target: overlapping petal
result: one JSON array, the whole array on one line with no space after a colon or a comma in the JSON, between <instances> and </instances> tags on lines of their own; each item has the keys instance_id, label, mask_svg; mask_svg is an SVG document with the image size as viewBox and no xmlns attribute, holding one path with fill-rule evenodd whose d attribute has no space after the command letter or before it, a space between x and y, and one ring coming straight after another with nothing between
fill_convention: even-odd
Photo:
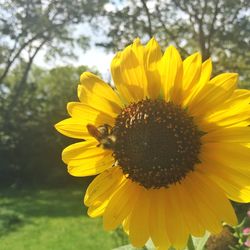
<instances>
[{"instance_id":1,"label":"overlapping petal","mask_svg":"<svg viewBox=\"0 0 250 250\"><path fill-rule=\"evenodd\" d=\"M248 126L244 127L221 127L216 130L212 131L211 132L204 135L202 141L203 139L203 143L220 142L228 142L245 143L249 143L250 141L250 127Z\"/></svg>"},{"instance_id":2,"label":"overlapping petal","mask_svg":"<svg viewBox=\"0 0 250 250\"><path fill-rule=\"evenodd\" d=\"M197 53L194 54L186 58L183 62L183 89L185 93L185 95L188 95L193 88L195 87L199 80L202 66L201 54L197 52Z\"/></svg>"},{"instance_id":3,"label":"overlapping petal","mask_svg":"<svg viewBox=\"0 0 250 250\"><path fill-rule=\"evenodd\" d=\"M105 124L113 125L115 121L115 119L111 116L105 112L100 111L95 109L90 106L83 103L75 102L70 102L67 106L68 112L72 117L73 118L68 118L56 124L55 127L59 132L65 135L73 138L82 139L87 139L92 138L89 133L87 129L87 124L92 124L96 126L99 126Z\"/></svg>"},{"instance_id":4,"label":"overlapping petal","mask_svg":"<svg viewBox=\"0 0 250 250\"><path fill-rule=\"evenodd\" d=\"M194 116L204 115L212 110L216 108L221 104L225 102L227 99L231 97L233 93L236 88L237 81L238 79L238 75L234 73L224 73L217 76L212 79L206 84L204 86L197 94L189 104L188 108L190 113Z\"/></svg>"},{"instance_id":5,"label":"overlapping petal","mask_svg":"<svg viewBox=\"0 0 250 250\"><path fill-rule=\"evenodd\" d=\"M123 105L120 99L116 93L109 85L93 74L89 72L85 72L81 75L80 79L80 83L78 86L78 96L81 102L94 108L95 109L108 114L113 117L115 117L120 113L122 105Z\"/></svg>"},{"instance_id":6,"label":"overlapping petal","mask_svg":"<svg viewBox=\"0 0 250 250\"><path fill-rule=\"evenodd\" d=\"M212 161L208 162L204 162L203 167L200 171L204 173L211 180L212 184L213 185L217 185L222 189L229 199L234 200L234 201L244 203L249 202L250 192L250 182L249 184L250 175L249 171L245 171L245 172L237 169L229 168L222 163L215 161Z\"/></svg>"},{"instance_id":7,"label":"overlapping petal","mask_svg":"<svg viewBox=\"0 0 250 250\"><path fill-rule=\"evenodd\" d=\"M182 97L182 88L183 86L182 81L183 81L182 77L183 71L182 60L180 56L178 51L173 46L169 46L166 50L162 58L160 66L161 83L162 87L163 94L166 101L174 101L178 103L181 101Z\"/></svg>"},{"instance_id":8,"label":"overlapping petal","mask_svg":"<svg viewBox=\"0 0 250 250\"><path fill-rule=\"evenodd\" d=\"M158 97L160 93L161 84L160 81L160 75L158 69L159 62L162 56L160 48L158 44L154 38L152 38L145 48L137 37L132 45L128 46L122 51L117 53L112 61L111 66L111 70L113 79L118 90L121 95L126 102L136 102L143 99L147 97L154 99Z\"/></svg>"},{"instance_id":9,"label":"overlapping petal","mask_svg":"<svg viewBox=\"0 0 250 250\"><path fill-rule=\"evenodd\" d=\"M198 208L195 203L190 190L187 185L186 181L184 181L180 184L175 185L175 195L179 202L179 206L183 217L183 222L185 223L190 234L196 237L202 237L205 233L206 228L201 221L198 215Z\"/></svg>"},{"instance_id":10,"label":"overlapping petal","mask_svg":"<svg viewBox=\"0 0 250 250\"><path fill-rule=\"evenodd\" d=\"M164 247L167 248L171 245L170 240L168 234L168 232L170 228L166 228L169 221L169 219L171 220L173 218L169 218L166 210L166 203L164 203L168 200L163 189L162 189L155 191L154 189L147 193L150 199L150 216L148 217L149 223L149 228L150 236L155 246L159 248L160 249Z\"/></svg>"},{"instance_id":11,"label":"overlapping petal","mask_svg":"<svg viewBox=\"0 0 250 250\"><path fill-rule=\"evenodd\" d=\"M204 62L202 63L201 70L200 78L198 79L196 83L191 85L192 86L188 92L189 93L185 93L184 97L183 104L184 107L188 107L189 103L193 103L192 102L195 97L204 87L208 82L210 79L212 71L212 62L210 58ZM198 67L199 69L199 64Z\"/></svg>"},{"instance_id":12,"label":"overlapping petal","mask_svg":"<svg viewBox=\"0 0 250 250\"><path fill-rule=\"evenodd\" d=\"M186 178L186 187L188 188L191 199L193 199L195 206L197 206L197 217L199 218L205 229L215 234L219 233L222 228L222 221L226 222L231 225L237 224L237 219L232 207L230 203L221 189L207 178L198 172L194 172L190 177Z\"/></svg>"},{"instance_id":13,"label":"overlapping petal","mask_svg":"<svg viewBox=\"0 0 250 250\"><path fill-rule=\"evenodd\" d=\"M91 183L88 187L84 198L84 202L86 206L90 206L100 200L100 196L101 198L103 195L108 199L109 197L117 187L125 178L120 168L116 166L106 170L96 177ZM112 190L111 192L108 190Z\"/></svg>"},{"instance_id":14,"label":"overlapping petal","mask_svg":"<svg viewBox=\"0 0 250 250\"><path fill-rule=\"evenodd\" d=\"M172 246L177 247L175 248L180 249L184 248L187 242L188 238L190 232L188 232L187 227L183 218L183 214L181 213L181 209L180 204L178 200L178 196L177 198L174 186L173 186L169 188L164 190L165 195L164 194L162 198L165 196L165 202L166 203L162 205L165 206L166 216L167 214L166 221L166 226L169 240L170 240ZM173 232L178 232L178 234L177 234Z\"/></svg>"},{"instance_id":15,"label":"overlapping petal","mask_svg":"<svg viewBox=\"0 0 250 250\"><path fill-rule=\"evenodd\" d=\"M135 205L139 195L141 188L130 180L129 179L125 179L124 181L114 193L109 202L104 212L103 217L104 228L108 230L113 229L114 229L120 225L125 218L127 218L133 209Z\"/></svg>"},{"instance_id":16,"label":"overlapping petal","mask_svg":"<svg viewBox=\"0 0 250 250\"><path fill-rule=\"evenodd\" d=\"M206 114L200 121L201 126L207 131L212 130L216 127L214 125L222 127L233 127L231 126L240 127L247 127L250 123L250 91L241 89L234 91L231 97L226 102L219 105Z\"/></svg>"},{"instance_id":17,"label":"overlapping petal","mask_svg":"<svg viewBox=\"0 0 250 250\"><path fill-rule=\"evenodd\" d=\"M202 161L205 166L200 170L205 172L213 181L223 189L230 199L241 202L249 202L250 198L250 171L249 167L250 155L250 148L244 145L234 142L231 143L225 142L215 143L208 143L204 145L204 152L201 156Z\"/></svg>"},{"instance_id":18,"label":"overlapping petal","mask_svg":"<svg viewBox=\"0 0 250 250\"><path fill-rule=\"evenodd\" d=\"M71 175L76 176L89 176L98 174L109 168L114 164L114 160L112 156L112 151L105 150L101 147L97 147L98 142L94 140L85 141L73 144L65 148L62 153L62 159L68 166L68 171Z\"/></svg>"},{"instance_id":19,"label":"overlapping petal","mask_svg":"<svg viewBox=\"0 0 250 250\"><path fill-rule=\"evenodd\" d=\"M76 176L98 175L88 187L84 200L85 205L89 207L88 214L92 217L103 216L104 229L114 229L122 223L124 229L133 245L137 247L142 247L150 237L158 250L166 249L171 246L180 249L185 247L189 234L200 237L208 230L216 234L222 230L222 221L234 226L238 221L228 199L240 202L250 202L250 171L249 167L250 157L250 113L249 109L250 95L249 90L236 90L237 74L231 73L221 74L211 79L212 67L211 58L202 63L200 52L187 57L183 62L178 51L172 46L168 47L163 55L159 45L153 37L144 47L138 38L122 51L117 53L112 62L111 69L116 90L91 73L85 72L81 76L78 92L80 102L73 102L68 104L68 112L71 117L58 123L56 127L58 131L70 137L88 140L71 145L64 150L62 156L63 160L68 166L69 173ZM197 128L203 132L199 157L200 163L194 166L194 171L190 171L186 176L177 183L157 189L147 189L136 182L132 182L128 175L123 175L122 166L117 166L112 150L103 148L98 141L89 135L86 125L92 124L98 127L104 124L114 126L116 119L126 105L147 99L154 99L163 98L166 102L170 102L186 110L188 115L192 117Z\"/></svg>"},{"instance_id":20,"label":"overlapping petal","mask_svg":"<svg viewBox=\"0 0 250 250\"><path fill-rule=\"evenodd\" d=\"M140 100L148 96L147 89L147 83L148 83L146 75L145 70L142 63L143 59L143 49L141 44L137 38L133 44L125 48L122 52L118 52L112 61L111 66L112 77L119 92L127 102L135 102Z\"/></svg>"},{"instance_id":21,"label":"overlapping petal","mask_svg":"<svg viewBox=\"0 0 250 250\"><path fill-rule=\"evenodd\" d=\"M161 78L159 67L162 56L161 48L157 42L153 37L146 45L145 47L144 60L144 64L148 81L147 89L150 99L154 99L158 98L162 87Z\"/></svg>"},{"instance_id":22,"label":"overlapping petal","mask_svg":"<svg viewBox=\"0 0 250 250\"><path fill-rule=\"evenodd\" d=\"M86 127L86 122L80 119L79 119L68 118L56 124L55 127L60 133L64 135L72 138L81 139L86 139L91 138Z\"/></svg>"},{"instance_id":23,"label":"overlapping petal","mask_svg":"<svg viewBox=\"0 0 250 250\"><path fill-rule=\"evenodd\" d=\"M119 187L123 182L125 179L120 168L118 167L113 167L106 170L96 177L87 188L84 200L85 205L89 207L88 211L88 215L92 217L102 216L112 196Z\"/></svg>"}]
</instances>

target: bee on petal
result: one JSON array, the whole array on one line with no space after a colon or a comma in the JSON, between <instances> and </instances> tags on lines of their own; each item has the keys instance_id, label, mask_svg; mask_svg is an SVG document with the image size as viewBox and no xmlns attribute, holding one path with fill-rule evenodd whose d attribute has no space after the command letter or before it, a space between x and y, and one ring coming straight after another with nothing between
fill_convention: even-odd
<instances>
[{"instance_id":1,"label":"bee on petal","mask_svg":"<svg viewBox=\"0 0 250 250\"><path fill-rule=\"evenodd\" d=\"M116 141L116 137L113 132L113 130L111 126L107 124L104 124L100 126L96 127L95 125L91 124L87 124L87 129L90 135L94 137L100 144L97 146L103 146L104 149L114 149Z\"/></svg>"}]
</instances>

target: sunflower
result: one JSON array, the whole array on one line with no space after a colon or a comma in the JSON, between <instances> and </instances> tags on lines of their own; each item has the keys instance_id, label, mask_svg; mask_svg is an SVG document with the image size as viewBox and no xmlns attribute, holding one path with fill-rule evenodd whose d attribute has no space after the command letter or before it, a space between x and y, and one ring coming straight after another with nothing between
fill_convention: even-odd
<instances>
[{"instance_id":1,"label":"sunflower","mask_svg":"<svg viewBox=\"0 0 250 250\"><path fill-rule=\"evenodd\" d=\"M153 37L144 47L138 38L132 44L116 54L111 63L111 70L115 89L90 72L86 72L81 75L78 90L79 102L69 102L66 108L71 117L56 124L56 129L64 135L83 140L64 149L62 153L62 159L68 166L68 172L74 176L88 176L97 175L87 189L84 200L90 217L103 216L104 229L111 230L122 224L132 244L137 247L142 247L150 237L157 249L166 249L171 246L180 249L186 245L189 235L200 237L207 231L217 235L222 229L222 221L232 225L237 225L237 219L230 201L243 202L250 202L250 152L249 143L250 139L249 114L250 91L236 88L238 76L234 73L224 73L211 78L212 66L211 59L202 62L200 53L196 53L183 60L175 47L169 46L163 55L157 41Z\"/></svg>"}]
</instances>

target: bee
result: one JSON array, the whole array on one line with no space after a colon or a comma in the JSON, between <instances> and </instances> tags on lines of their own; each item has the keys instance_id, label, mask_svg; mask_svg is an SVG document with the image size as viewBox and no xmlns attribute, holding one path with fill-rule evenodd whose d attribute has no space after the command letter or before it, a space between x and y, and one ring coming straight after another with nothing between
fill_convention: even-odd
<instances>
[{"instance_id":1,"label":"bee","mask_svg":"<svg viewBox=\"0 0 250 250\"><path fill-rule=\"evenodd\" d=\"M109 125L108 124L104 124L98 127L97 127L92 124L87 124L87 129L90 135L94 137L99 143L98 147L102 145L104 149L115 149L116 137L113 132L113 128Z\"/></svg>"}]
</instances>

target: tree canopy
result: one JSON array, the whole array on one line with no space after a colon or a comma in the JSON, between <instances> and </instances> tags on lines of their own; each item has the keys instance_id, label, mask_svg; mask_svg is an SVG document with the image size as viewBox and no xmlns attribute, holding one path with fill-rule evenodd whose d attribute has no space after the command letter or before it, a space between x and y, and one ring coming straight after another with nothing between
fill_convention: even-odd
<instances>
[{"instance_id":1,"label":"tree canopy","mask_svg":"<svg viewBox=\"0 0 250 250\"><path fill-rule=\"evenodd\" d=\"M46 183L60 176L61 180L55 183L63 183L67 178L66 172L63 164L60 158L62 148L70 141L58 135L54 128L54 124L67 117L65 107L66 103L70 101L77 101L76 90L80 74L88 69L84 66L77 67L67 66L54 68L50 70L45 70L38 67L33 67L28 81L20 99L10 112L8 102L12 101L11 95L6 86L5 95L0 97L4 98L4 105L1 105L0 128L1 133L0 154L1 167L0 182L5 183L19 182L33 184L37 182ZM19 70L20 66L14 69L6 80L8 85L12 85L19 77Z\"/></svg>"},{"instance_id":2,"label":"tree canopy","mask_svg":"<svg viewBox=\"0 0 250 250\"><path fill-rule=\"evenodd\" d=\"M69 139L59 136L53 127L55 123L66 117L65 106L67 102L76 100L76 86L80 75L88 66L75 67L71 66L55 67L51 69L45 69L38 65L34 65L35 58L41 51L45 51L46 57L44 61L59 58L73 58L77 56L74 52L75 46L82 47L82 53L88 48L91 37L83 28L87 24L98 37L98 46L103 46L106 50L116 52L132 42L136 37L140 37L145 43L154 35L164 49L168 44L175 44L184 59L188 54L200 50L204 61L211 56L214 63L214 73L229 71L239 72L241 87L248 88L250 79L250 14L250 1L246 0L141 0L100 0L64 0L49 1L45 0L1 0L0 5L0 152L0 178L2 183L25 182L62 182L59 176L66 180L66 170L60 170L59 166L64 166L60 159L60 152Z\"/></svg>"},{"instance_id":3,"label":"tree canopy","mask_svg":"<svg viewBox=\"0 0 250 250\"><path fill-rule=\"evenodd\" d=\"M250 1L246 0L214 0L210 1L202 0L144 0L137 1L133 0L125 1L111 1L109 7L102 12L103 17L108 20L109 25L105 32L107 38L98 45L114 51L121 49L132 41L137 36L146 41L154 35L163 47L173 43L179 50L184 57L193 52L199 50L204 60L211 56L215 65L216 72L225 71L225 70L237 72L239 73L243 82L249 82L250 78L249 58L250 30Z\"/></svg>"}]
</instances>

